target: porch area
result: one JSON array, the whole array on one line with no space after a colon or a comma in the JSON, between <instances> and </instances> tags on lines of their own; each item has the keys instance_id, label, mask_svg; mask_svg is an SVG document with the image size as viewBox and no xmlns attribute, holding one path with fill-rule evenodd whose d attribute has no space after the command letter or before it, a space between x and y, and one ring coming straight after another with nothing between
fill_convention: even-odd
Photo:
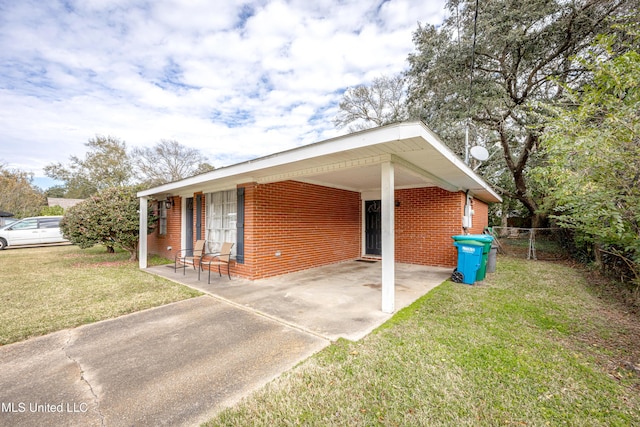
<instances>
[{"instance_id":1,"label":"porch area","mask_svg":"<svg viewBox=\"0 0 640 427\"><path fill-rule=\"evenodd\" d=\"M149 267L145 271L199 290L219 300L302 331L333 341L341 337L350 340L359 340L393 316L380 310L381 298L382 270L381 262L353 260L259 280L251 281L236 277L229 280L226 275L219 277L217 271L211 272L211 284L207 284L207 271L203 272L199 281L197 270L187 268L185 276L180 268L176 273L173 265ZM409 305L450 277L452 269L400 263L395 263L395 307L397 311Z\"/></svg>"}]
</instances>

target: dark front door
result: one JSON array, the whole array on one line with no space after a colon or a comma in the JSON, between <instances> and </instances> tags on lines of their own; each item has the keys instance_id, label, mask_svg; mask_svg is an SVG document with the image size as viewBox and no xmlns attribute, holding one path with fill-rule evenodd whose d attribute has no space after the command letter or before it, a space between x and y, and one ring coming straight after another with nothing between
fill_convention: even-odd
<instances>
[{"instance_id":1,"label":"dark front door","mask_svg":"<svg viewBox=\"0 0 640 427\"><path fill-rule=\"evenodd\" d=\"M193 227L194 211L193 212L194 198L186 198L185 223L185 241L187 253L191 254L193 249L193 233L194 225Z\"/></svg>"},{"instance_id":2,"label":"dark front door","mask_svg":"<svg viewBox=\"0 0 640 427\"><path fill-rule=\"evenodd\" d=\"M376 200L374 201L365 201L365 255L381 255L381 200Z\"/></svg>"}]
</instances>

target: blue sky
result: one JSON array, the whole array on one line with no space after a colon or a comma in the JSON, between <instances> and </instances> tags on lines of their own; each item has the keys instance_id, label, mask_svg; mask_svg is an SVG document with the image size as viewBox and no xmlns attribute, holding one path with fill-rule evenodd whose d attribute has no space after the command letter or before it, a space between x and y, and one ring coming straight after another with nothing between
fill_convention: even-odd
<instances>
[{"instance_id":1,"label":"blue sky","mask_svg":"<svg viewBox=\"0 0 640 427\"><path fill-rule=\"evenodd\" d=\"M189 0L0 0L0 164L43 176L42 167L54 162L66 163L71 155L84 157L86 141L98 135L112 135L125 141L129 147L154 145L161 139L174 139L187 146L201 150L216 167L334 137L345 132L332 125L342 93L349 87L369 82L382 74L394 74L406 68L406 56L413 51L412 34L418 22L438 24L445 18L444 0L393 0L381 1L349 0L235 1Z\"/></svg>"}]
</instances>

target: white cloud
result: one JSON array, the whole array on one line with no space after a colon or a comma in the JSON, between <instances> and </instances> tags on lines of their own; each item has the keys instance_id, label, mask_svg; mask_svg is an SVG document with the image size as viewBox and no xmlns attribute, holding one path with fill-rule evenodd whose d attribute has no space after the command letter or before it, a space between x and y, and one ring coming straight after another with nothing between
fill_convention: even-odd
<instances>
[{"instance_id":1,"label":"white cloud","mask_svg":"<svg viewBox=\"0 0 640 427\"><path fill-rule=\"evenodd\" d=\"M84 156L86 141L98 134L120 137L130 146L152 146L161 139L172 139L201 150L217 166L325 139L339 134L331 124L344 88L370 81L378 75L396 73L406 68L406 56L413 50L412 35L418 21L438 24L444 18L444 1L388 0L375 4L362 0L257 0L247 3L168 0L147 1L137 0L24 0L0 4L0 162L41 175L43 166L55 162L67 162L70 155Z\"/></svg>"}]
</instances>

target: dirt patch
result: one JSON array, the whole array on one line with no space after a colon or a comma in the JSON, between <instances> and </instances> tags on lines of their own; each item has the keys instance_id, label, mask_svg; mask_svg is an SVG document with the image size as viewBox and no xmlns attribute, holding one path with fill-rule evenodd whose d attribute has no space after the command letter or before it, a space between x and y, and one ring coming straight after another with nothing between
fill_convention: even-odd
<instances>
[{"instance_id":1,"label":"dirt patch","mask_svg":"<svg viewBox=\"0 0 640 427\"><path fill-rule=\"evenodd\" d=\"M624 312L628 312L640 320L640 290L627 283L623 283L613 280L597 271L591 270L587 270L583 268L590 289L600 298L610 304L614 305Z\"/></svg>"},{"instance_id":2,"label":"dirt patch","mask_svg":"<svg viewBox=\"0 0 640 427\"><path fill-rule=\"evenodd\" d=\"M619 316L608 310L603 309L598 313L614 325L617 332L606 337L586 333L575 337L593 350L592 354L610 376L618 380L631 380L631 386L640 392L640 326L634 324L627 318Z\"/></svg>"},{"instance_id":3,"label":"dirt patch","mask_svg":"<svg viewBox=\"0 0 640 427\"><path fill-rule=\"evenodd\" d=\"M596 272L583 269L589 289L603 302L597 308L597 317L609 326L607 336L595 333L584 332L575 338L594 350L593 355L601 364L610 376L618 380L631 380L631 386L640 391L640 309L635 298L630 297L630 291L620 284L608 279Z\"/></svg>"}]
</instances>

